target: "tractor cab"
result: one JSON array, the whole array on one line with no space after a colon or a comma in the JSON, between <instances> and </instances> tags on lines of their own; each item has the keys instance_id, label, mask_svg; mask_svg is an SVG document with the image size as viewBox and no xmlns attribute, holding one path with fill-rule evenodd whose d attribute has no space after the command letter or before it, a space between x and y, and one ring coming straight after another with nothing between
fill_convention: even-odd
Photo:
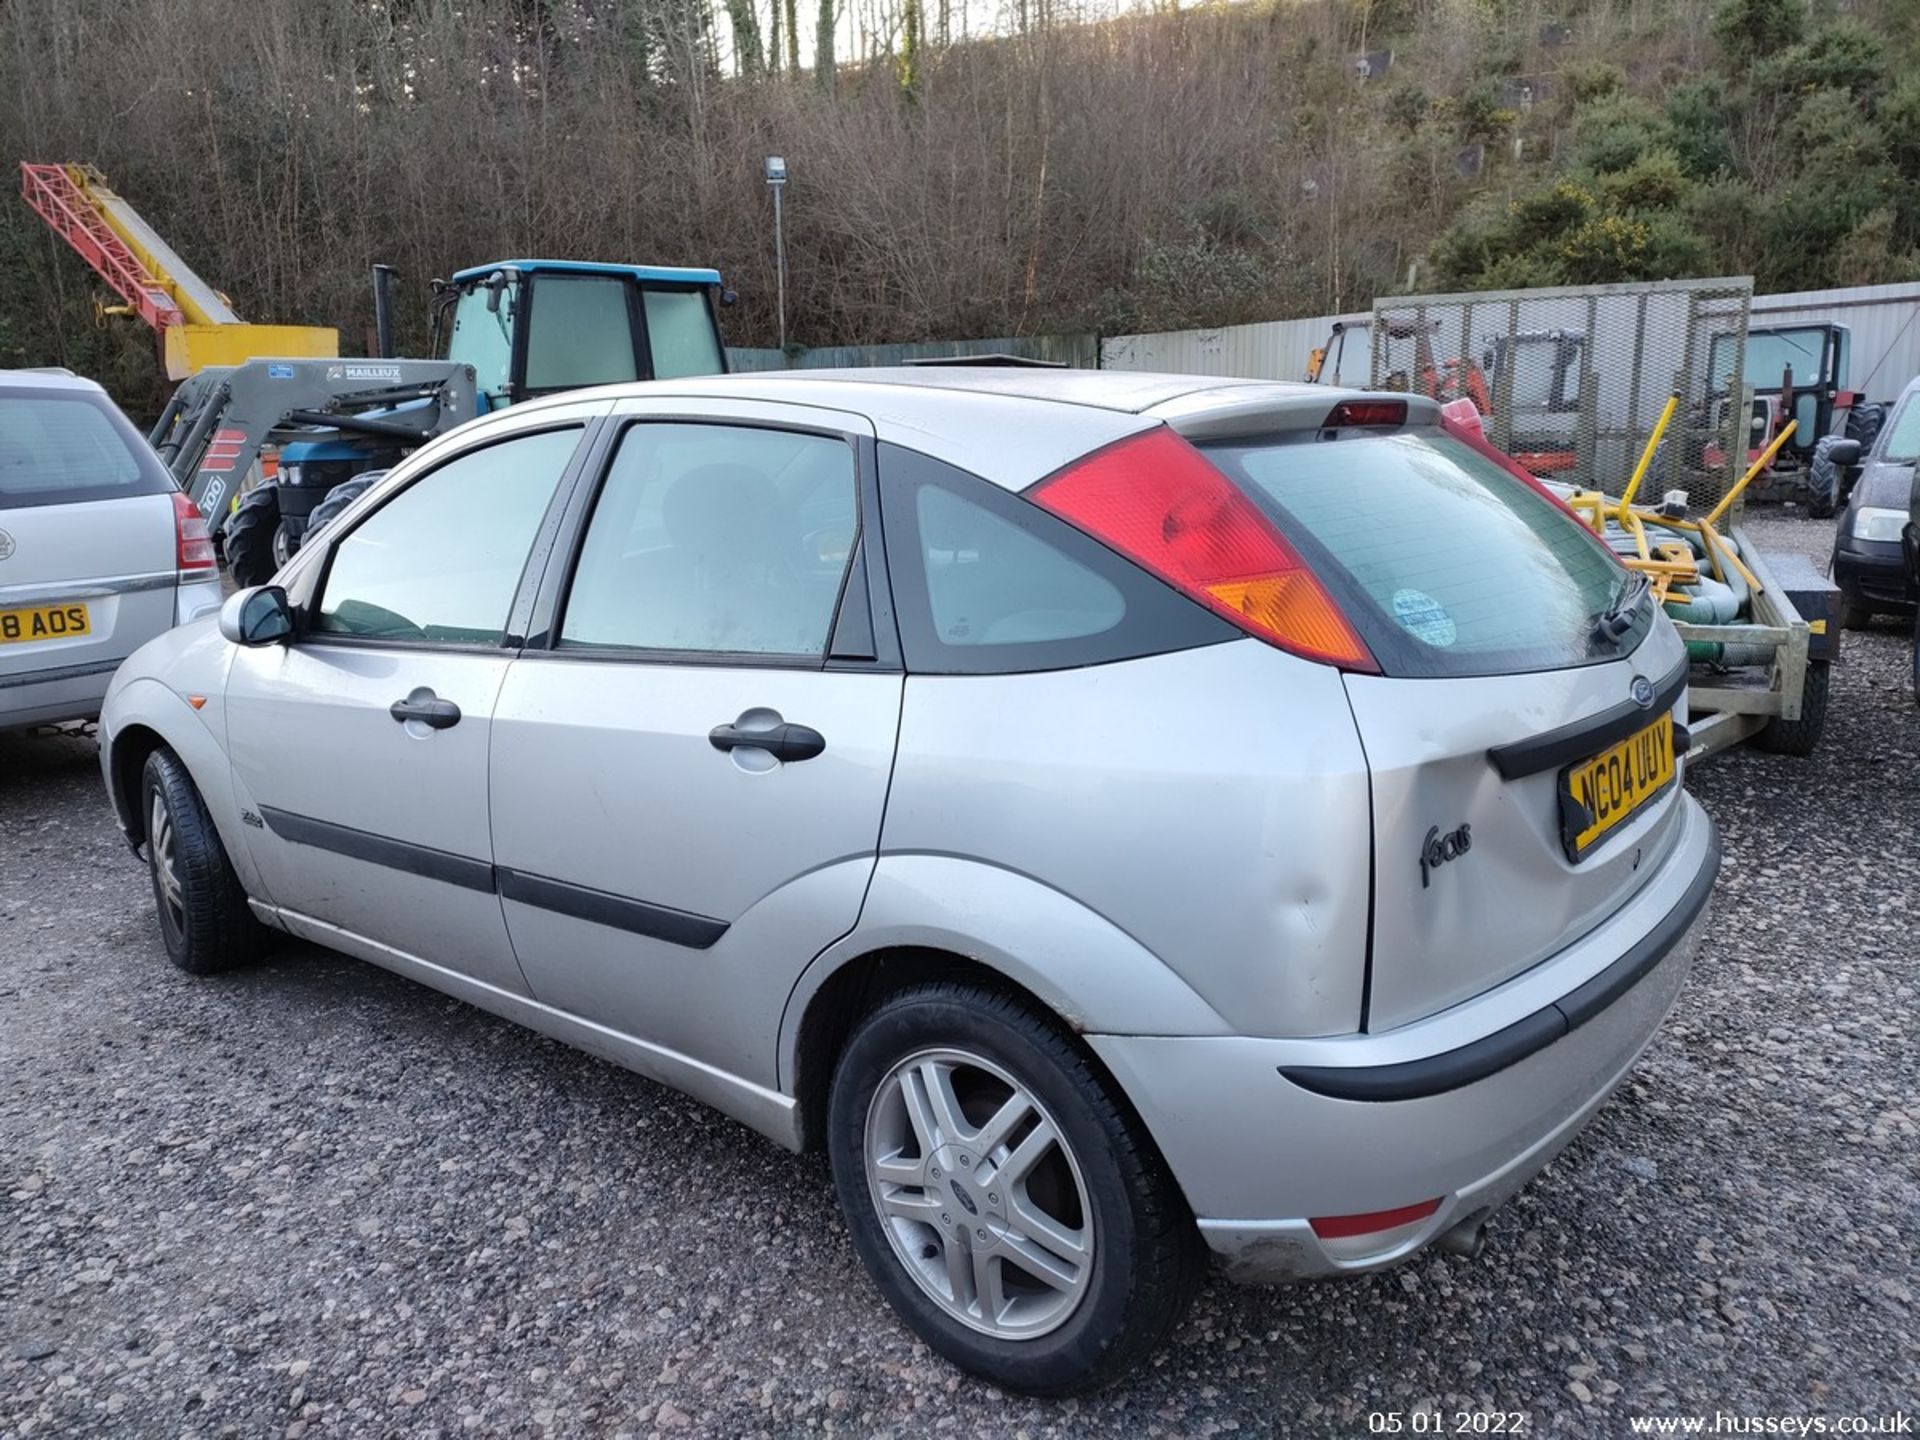
<instances>
[{"instance_id":1,"label":"tractor cab","mask_svg":"<svg viewBox=\"0 0 1920 1440\"><path fill-rule=\"evenodd\" d=\"M714 307L733 301L714 269L517 259L469 268L436 285L432 312L435 354L473 367L481 412L549 393L614 382L724 373L727 367Z\"/></svg>"},{"instance_id":2,"label":"tractor cab","mask_svg":"<svg viewBox=\"0 0 1920 1440\"><path fill-rule=\"evenodd\" d=\"M1789 420L1798 422L1785 450L1776 459L1774 469L1788 472L1805 466L1820 438L1835 432L1837 411L1843 415L1858 399L1849 389L1851 335L1847 326L1831 323L1808 323L1777 327L1754 328L1747 331L1741 376L1753 393L1748 452L1749 461L1756 459ZM1738 356L1739 336L1723 335L1713 339L1710 357L1711 384L1718 405L1732 400L1728 393Z\"/></svg>"}]
</instances>

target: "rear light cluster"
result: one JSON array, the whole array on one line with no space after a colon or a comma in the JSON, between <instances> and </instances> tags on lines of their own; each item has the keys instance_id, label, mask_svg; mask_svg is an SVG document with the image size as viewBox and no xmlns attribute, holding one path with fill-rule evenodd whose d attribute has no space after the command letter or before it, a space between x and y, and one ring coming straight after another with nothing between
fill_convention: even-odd
<instances>
[{"instance_id":1,"label":"rear light cluster","mask_svg":"<svg viewBox=\"0 0 1920 1440\"><path fill-rule=\"evenodd\" d=\"M1159 428L1099 450L1027 491L1031 500L1129 558L1183 593L1256 636L1306 658L1354 670L1378 672L1375 660L1327 590L1269 519L1195 448L1169 429Z\"/></svg>"},{"instance_id":2,"label":"rear light cluster","mask_svg":"<svg viewBox=\"0 0 1920 1440\"><path fill-rule=\"evenodd\" d=\"M216 557L207 521L186 494L176 491L172 496L175 522L177 569L183 577L204 578L216 569Z\"/></svg>"}]
</instances>

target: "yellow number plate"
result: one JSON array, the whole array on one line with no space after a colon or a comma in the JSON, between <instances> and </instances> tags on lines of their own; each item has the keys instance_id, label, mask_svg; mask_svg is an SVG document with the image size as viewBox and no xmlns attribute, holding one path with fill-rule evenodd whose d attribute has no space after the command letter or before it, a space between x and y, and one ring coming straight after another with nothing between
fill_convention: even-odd
<instances>
[{"instance_id":1,"label":"yellow number plate","mask_svg":"<svg viewBox=\"0 0 1920 1440\"><path fill-rule=\"evenodd\" d=\"M92 632L87 605L77 603L56 605L0 610L0 644L31 642L87 635Z\"/></svg>"},{"instance_id":2,"label":"yellow number plate","mask_svg":"<svg viewBox=\"0 0 1920 1440\"><path fill-rule=\"evenodd\" d=\"M1676 775L1672 716L1665 712L1644 729L1562 772L1560 796L1563 841L1570 859L1577 860L1672 782Z\"/></svg>"}]
</instances>

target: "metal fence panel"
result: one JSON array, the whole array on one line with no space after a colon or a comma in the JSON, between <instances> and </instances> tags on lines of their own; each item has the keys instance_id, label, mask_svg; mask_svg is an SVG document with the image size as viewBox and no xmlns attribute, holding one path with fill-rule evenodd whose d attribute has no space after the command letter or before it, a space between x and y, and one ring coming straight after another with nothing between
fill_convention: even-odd
<instances>
[{"instance_id":1,"label":"metal fence panel","mask_svg":"<svg viewBox=\"0 0 1920 1440\"><path fill-rule=\"evenodd\" d=\"M1062 364L1075 368L1097 368L1100 362L1099 337L1089 333L916 342L863 346L820 347L802 350L791 358L776 348L728 347L729 366L737 372L797 369L885 367L923 360L952 358L958 356L1002 354Z\"/></svg>"},{"instance_id":2,"label":"metal fence panel","mask_svg":"<svg viewBox=\"0 0 1920 1440\"><path fill-rule=\"evenodd\" d=\"M1743 361L1752 296L1750 278L1717 279L1388 298L1376 301L1371 327L1372 383L1377 388L1427 394L1444 401L1468 396L1483 414L1489 439L1536 473L1619 494L1671 395L1681 401L1643 495L1683 488L1696 506L1720 499L1744 469L1750 415Z\"/></svg>"}]
</instances>

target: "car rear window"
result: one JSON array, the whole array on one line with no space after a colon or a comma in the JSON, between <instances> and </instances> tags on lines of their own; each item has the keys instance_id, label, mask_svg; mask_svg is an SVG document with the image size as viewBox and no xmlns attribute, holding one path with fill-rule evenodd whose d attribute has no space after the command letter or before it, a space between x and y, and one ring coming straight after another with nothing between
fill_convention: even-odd
<instances>
[{"instance_id":1,"label":"car rear window","mask_svg":"<svg viewBox=\"0 0 1920 1440\"><path fill-rule=\"evenodd\" d=\"M100 500L161 493L175 488L167 471L123 415L103 396L82 391L59 393L21 387L0 387L0 509Z\"/></svg>"},{"instance_id":2,"label":"car rear window","mask_svg":"<svg viewBox=\"0 0 1920 1440\"><path fill-rule=\"evenodd\" d=\"M1641 605L1634 627L1613 644L1595 639L1595 619L1614 601L1626 573L1592 533L1558 506L1465 445L1429 428L1387 433L1315 433L1206 445L1203 451L1267 511L1333 592L1387 674L1444 677L1546 670L1615 660L1630 652L1651 625L1651 606Z\"/></svg>"}]
</instances>

